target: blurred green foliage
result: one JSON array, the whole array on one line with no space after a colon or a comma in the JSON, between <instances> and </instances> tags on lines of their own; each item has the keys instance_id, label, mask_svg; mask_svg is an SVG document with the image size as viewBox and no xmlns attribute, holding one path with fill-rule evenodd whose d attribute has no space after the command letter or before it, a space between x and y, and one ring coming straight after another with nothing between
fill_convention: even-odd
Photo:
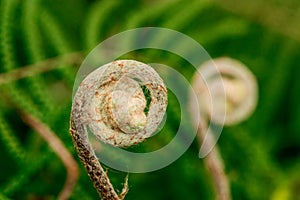
<instances>
[{"instance_id":1,"label":"blurred green foliage","mask_svg":"<svg viewBox=\"0 0 300 200\"><path fill-rule=\"evenodd\" d=\"M300 199L300 111L300 70L299 66L300 50L300 2L295 0L283 1L251 1L251 3L231 0L218 1L198 0L185 1L173 0L156 1L142 0L133 0L120 1L114 0L94 1L74 0L0 0L0 73L7 73L14 69L48 59L57 56L79 51L87 53L100 42L110 36L131 28L146 26L155 26L171 28L186 34L199 42L212 57L229 56L240 60L248 66L258 79L260 94L257 110L247 121L233 127L225 128L218 143L231 184L233 199L268 199L279 200ZM64 184L66 171L61 162L42 138L25 124L19 116L16 107L31 113L47 124L53 130L78 161L69 132L69 116L72 100L72 88L78 65L58 63L61 67L51 71L0 85L0 199L55 199ZM203 161L198 158L198 146L196 141L181 158L169 166L158 171L144 174L130 174L129 179L130 190L126 198L131 200L136 199L179 199L215 199L210 177L203 165ZM125 56L144 62L153 62L166 64L173 67L190 79L194 71L185 61L169 53L147 50L134 52ZM168 110L169 122L153 143L146 142L156 148L156 141L168 141L175 135L180 115L176 98L170 94ZM82 165L80 164L80 178L70 199L97 199L98 196ZM110 170L109 174L115 187L121 191L123 180L126 174Z\"/></svg>"}]
</instances>

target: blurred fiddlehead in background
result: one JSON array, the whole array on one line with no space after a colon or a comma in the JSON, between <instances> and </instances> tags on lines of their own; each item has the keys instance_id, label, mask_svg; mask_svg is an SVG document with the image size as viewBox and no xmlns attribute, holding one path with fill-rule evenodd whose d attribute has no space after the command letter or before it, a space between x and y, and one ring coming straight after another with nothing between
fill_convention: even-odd
<instances>
[{"instance_id":1,"label":"blurred fiddlehead in background","mask_svg":"<svg viewBox=\"0 0 300 200\"><path fill-rule=\"evenodd\" d=\"M192 80L192 85L197 97L200 106L196 109L194 104L190 104L190 108L191 112L199 111L201 117L200 124L195 124L198 128L198 140L199 144L203 143L201 149L205 146L210 152L204 159L205 164L211 175L214 183L217 199L222 200L228 200L232 198L231 196L230 185L228 177L226 176L224 164L217 146L214 146L219 136L214 134L214 131L211 125L208 127L209 121L217 125L221 126L223 125L228 126L236 124L246 119L254 110L257 104L258 96L258 88L256 80L254 76L242 63L227 57L210 60L203 64L195 74Z\"/></svg>"}]
</instances>

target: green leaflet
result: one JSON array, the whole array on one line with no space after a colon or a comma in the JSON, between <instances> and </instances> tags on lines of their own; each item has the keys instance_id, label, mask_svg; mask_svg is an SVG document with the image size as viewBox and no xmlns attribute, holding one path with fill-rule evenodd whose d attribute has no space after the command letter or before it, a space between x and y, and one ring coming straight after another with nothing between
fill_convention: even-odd
<instances>
[{"instance_id":1,"label":"green leaflet","mask_svg":"<svg viewBox=\"0 0 300 200\"><path fill-rule=\"evenodd\" d=\"M90 50L96 46L100 41L99 42L100 37L103 33L107 31L108 30L103 30L103 25L106 19L109 23L112 20L108 18L110 15L114 15L114 12L119 13L117 12L116 11L116 7L122 2L120 1L100 1L96 3L94 3L91 7L90 12L88 13L86 25L84 28L86 30L82 31L85 33L85 44L87 49Z\"/></svg>"},{"instance_id":2,"label":"green leaflet","mask_svg":"<svg viewBox=\"0 0 300 200\"><path fill-rule=\"evenodd\" d=\"M24 1L23 10L24 17L23 19L24 25L22 28L24 29L25 37L24 37L26 45L28 49L28 55L30 63L35 63L44 59L45 59L45 48L42 44L41 36L36 21L40 16L37 11L39 10L39 1L35 0L31 1ZM36 104L39 105L39 109L43 109L43 111L48 113L52 108L53 102L49 93L46 89L47 85L44 80L41 76L33 76L35 77L26 78L26 82L28 93L31 95L33 100L35 100Z\"/></svg>"},{"instance_id":3,"label":"green leaflet","mask_svg":"<svg viewBox=\"0 0 300 200\"><path fill-rule=\"evenodd\" d=\"M66 39L67 33L64 32L63 27L60 27L60 26L56 20L51 14L46 11L44 11L43 16L44 17L40 18L40 22L43 26L42 27L47 35L46 36L51 42L55 50L59 55L68 53L72 51L73 49L70 44L68 40ZM73 85L75 75L74 71L75 70L70 67L65 67L59 69L65 82L67 83L69 87L72 87Z\"/></svg>"}]
</instances>

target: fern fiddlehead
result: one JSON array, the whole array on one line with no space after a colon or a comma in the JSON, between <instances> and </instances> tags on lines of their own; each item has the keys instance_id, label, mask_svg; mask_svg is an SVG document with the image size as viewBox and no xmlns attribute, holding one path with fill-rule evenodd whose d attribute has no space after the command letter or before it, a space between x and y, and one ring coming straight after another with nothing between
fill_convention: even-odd
<instances>
[{"instance_id":1,"label":"fern fiddlehead","mask_svg":"<svg viewBox=\"0 0 300 200\"><path fill-rule=\"evenodd\" d=\"M195 73L192 82L193 88L196 93L199 104L199 108L190 107L191 110L198 110L202 113L198 131L198 137L199 143L207 143L202 145L200 152L203 146L208 146L211 150L209 154L205 157L204 161L207 168L211 173L217 195L217 199L222 200L227 200L231 199L230 184L224 169L224 164L217 146L213 147L216 143L216 139L212 129L208 125L209 118L214 123L218 125L231 125L236 124L249 117L249 116L254 110L257 104L257 84L254 75L240 62L230 58L224 57L204 63L200 69L204 77L201 77L201 73Z\"/></svg>"},{"instance_id":2,"label":"fern fiddlehead","mask_svg":"<svg viewBox=\"0 0 300 200\"><path fill-rule=\"evenodd\" d=\"M141 142L154 133L163 118L166 109L167 101L167 91L162 80L156 72L148 65L132 60L119 60L105 65L90 73L83 81L80 85L74 97L71 114L70 131L78 154L94 184L95 188L103 199L123 199L124 195L117 195L107 176L97 158L88 138L88 128L101 141L115 146L124 147L128 147ZM151 99L147 110L147 101L142 88L145 87L150 91Z\"/></svg>"},{"instance_id":3,"label":"fern fiddlehead","mask_svg":"<svg viewBox=\"0 0 300 200\"><path fill-rule=\"evenodd\" d=\"M225 116L221 113L226 113L225 122L224 120L225 125L230 125L238 123L249 117L257 105L257 87L256 80L253 74L240 62L226 57L215 59L212 62L206 62L200 69L205 70L209 77L205 77L208 82L208 87L203 79L201 78L199 73L196 73L193 80L193 86L199 97L201 107L207 117L212 119L215 124L222 124ZM214 65L221 75L222 79L218 78L215 78L214 69ZM210 93L213 92L215 99L211 99ZM225 102L225 106L219 105ZM218 87L222 85L224 87ZM225 89L225 95L223 94Z\"/></svg>"}]
</instances>

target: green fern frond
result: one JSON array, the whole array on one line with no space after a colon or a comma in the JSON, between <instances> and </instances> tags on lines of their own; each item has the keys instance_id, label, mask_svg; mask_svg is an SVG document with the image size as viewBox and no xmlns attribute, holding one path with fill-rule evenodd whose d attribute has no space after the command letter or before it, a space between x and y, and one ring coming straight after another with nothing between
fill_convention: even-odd
<instances>
[{"instance_id":1,"label":"green fern frond","mask_svg":"<svg viewBox=\"0 0 300 200\"><path fill-rule=\"evenodd\" d=\"M180 31L181 30L184 28L189 26L189 22L193 20L195 17L196 19L201 15L201 11L207 8L212 5L208 2L210 1L204 0L206 1L191 1L184 7L180 8L178 12L172 14L165 23L162 24L163 27L169 28Z\"/></svg>"},{"instance_id":2,"label":"green fern frond","mask_svg":"<svg viewBox=\"0 0 300 200\"><path fill-rule=\"evenodd\" d=\"M24 184L29 184L30 178L38 171L43 171L43 167L44 167L46 163L50 162L52 159L53 152L48 148L45 150L43 150L43 154L36 155L36 154L32 155L28 155L27 166L26 165L19 169L16 173L11 176L10 177L9 181L8 181L3 185L1 185L0 190L4 194L8 196L13 196L18 191L23 188L22 186L26 185Z\"/></svg>"},{"instance_id":3,"label":"green fern frond","mask_svg":"<svg viewBox=\"0 0 300 200\"><path fill-rule=\"evenodd\" d=\"M229 56L240 60L247 65L257 78L260 91L258 108L249 120L233 127L224 127L218 146L224 159L226 172L230 180L233 199L275 199L279 193L282 198L297 198L299 178L296 174L300 164L299 131L300 109L299 105L300 91L300 84L298 64L299 55L299 14L300 3L295 0L280 1L272 0L265 2L258 0L248 3L229 0L198 1L166 0L117 1L111 0L94 1L72 0L0 0L0 77L4 79L0 85L0 143L2 168L0 168L0 199L20 199L55 198L63 184L65 172L61 162L43 139L16 116L18 109L28 112L45 122L59 137L73 155L77 159L71 138L68 132L72 88L76 73L75 64L78 68L83 57L74 62L64 62L64 54L71 60L79 56L68 57L73 51L86 53L107 37L127 30L145 26L170 28L184 33L202 45L212 57ZM213 187L202 161L197 158L198 148L195 142L181 158L166 168L152 173L130 175L128 199L142 198L146 200L157 199L214 199ZM179 122L182 117L187 118L186 113L181 113L180 106L174 94L169 90L167 116L167 121L160 133L150 138L132 151L156 150L169 143L177 132ZM189 80L195 70L187 61L172 53L150 49L142 49L121 56L125 59L134 59L149 62L159 62L171 66ZM96 195L88 176L82 171L79 179L70 199L95 199ZM154 35L145 42L179 46L182 52L189 52L191 47L176 40L168 40L159 35ZM119 189L123 173L111 170L109 175L114 186ZM31 66L20 70L20 66L27 65ZM41 66L44 70L35 70ZM80 164L80 170L85 169ZM59 58L48 59L55 56ZM187 94L181 93L186 98Z\"/></svg>"},{"instance_id":4,"label":"green fern frond","mask_svg":"<svg viewBox=\"0 0 300 200\"><path fill-rule=\"evenodd\" d=\"M191 33L198 42L199 40L200 44L202 44L207 46L213 44L211 43L216 43L222 40L231 38L244 36L248 32L250 25L249 23L245 22L245 20L233 18L231 17L226 17L228 18L224 18L220 19L212 24L208 26L207 25L202 27L198 30L197 34L196 34ZM231 28L231 26L233 26L236 28Z\"/></svg>"},{"instance_id":5,"label":"green fern frond","mask_svg":"<svg viewBox=\"0 0 300 200\"><path fill-rule=\"evenodd\" d=\"M56 19L46 10L44 10L42 19L40 17L40 22L46 34L46 36L51 42L53 46L53 47L59 55L60 55L72 52L72 50L74 50L71 46L66 36L68 34L63 31L63 27L60 27L60 26ZM74 82L75 76L74 70L70 67L66 67L58 69L61 73L67 84L71 87L72 87Z\"/></svg>"},{"instance_id":6,"label":"green fern frond","mask_svg":"<svg viewBox=\"0 0 300 200\"><path fill-rule=\"evenodd\" d=\"M18 66L17 59L15 54L13 50L15 49L13 45L13 37L12 39L13 34L11 32L12 26L11 22L12 20L19 1L11 0L13 1L7 0L3 0L2 3L2 9L3 17L1 21L1 26L2 28L0 34L0 49L3 56L2 64L7 71L12 69ZM29 96L28 98L28 92L23 91L19 88L17 84L13 83L13 84L6 85L3 87L8 94L11 101L21 106L26 110L37 115L38 116L42 116L37 109L35 104Z\"/></svg>"},{"instance_id":7,"label":"green fern frond","mask_svg":"<svg viewBox=\"0 0 300 200\"><path fill-rule=\"evenodd\" d=\"M150 25L145 24L144 25L145 21L155 19L161 15L166 12L171 12L176 6L178 9L178 4L179 0L165 0L167 1L160 2L153 5L152 4L150 8L148 7L144 7L141 9L137 11L133 12L124 24L124 28L126 29L130 29L135 28L142 26L152 26L150 23Z\"/></svg>"},{"instance_id":8,"label":"green fern frond","mask_svg":"<svg viewBox=\"0 0 300 200\"><path fill-rule=\"evenodd\" d=\"M286 93L285 89L289 84L289 78L293 73L294 67L291 62L297 47L293 41L289 41L284 43L280 47L280 54L277 56L274 55L275 60L274 61L274 65L269 67L268 82L261 86L261 91L265 94L261 99L261 104L264 108L262 112L264 113L264 117L261 117L257 123L262 126L270 124L270 119L274 115L276 110L278 109L281 102L285 97ZM269 89L273 87L275 89Z\"/></svg>"},{"instance_id":9,"label":"green fern frond","mask_svg":"<svg viewBox=\"0 0 300 200\"><path fill-rule=\"evenodd\" d=\"M2 113L0 113L0 130L1 144L5 146L5 148L13 159L20 165L25 162L26 153L25 149L22 148L22 145L16 135L15 135L13 130L8 123L7 123L2 115Z\"/></svg>"},{"instance_id":10,"label":"green fern frond","mask_svg":"<svg viewBox=\"0 0 300 200\"><path fill-rule=\"evenodd\" d=\"M45 59L45 50L43 49L41 36L36 23L37 19L40 17L37 11L39 10L39 3L37 0L29 1L24 1L23 10L23 17L24 15L23 22L24 26L23 27L25 34L25 41L28 48L28 53L29 59L32 64ZM44 112L48 113L53 107L53 99L52 101L51 96L47 91L47 86L44 80L39 76L35 76L26 79L26 85L28 85L29 94L30 94L40 108L43 108Z\"/></svg>"},{"instance_id":11,"label":"green fern frond","mask_svg":"<svg viewBox=\"0 0 300 200\"><path fill-rule=\"evenodd\" d=\"M88 13L86 25L84 33L85 33L85 37L86 49L90 50L98 44L100 39L101 34L103 34L104 30L102 30L102 27L106 19L107 20L111 20L106 17L110 15L108 14L113 14L113 10L122 2L120 1L99 1L92 6L90 11Z\"/></svg>"},{"instance_id":12,"label":"green fern frond","mask_svg":"<svg viewBox=\"0 0 300 200\"><path fill-rule=\"evenodd\" d=\"M11 21L13 21L13 17L15 9L17 5L18 1L14 0L10 1L7 1L3 0L1 4L1 16L2 14L0 34L1 42L2 58L3 68L7 71L14 68L17 64L12 52L14 51L14 49L11 45L13 41L12 40L11 36L12 34L10 30L11 30L13 25L12 26Z\"/></svg>"},{"instance_id":13,"label":"green fern frond","mask_svg":"<svg viewBox=\"0 0 300 200\"><path fill-rule=\"evenodd\" d=\"M73 193L71 197L72 197L73 195L74 199L78 199L75 197L79 197L83 199L81 200L91 200L95 199L88 194L90 193L88 193L83 189L81 185L77 184L79 185L76 185L76 186Z\"/></svg>"},{"instance_id":14,"label":"green fern frond","mask_svg":"<svg viewBox=\"0 0 300 200\"><path fill-rule=\"evenodd\" d=\"M0 199L3 200L11 200L9 198L4 195L0 193Z\"/></svg>"}]
</instances>

